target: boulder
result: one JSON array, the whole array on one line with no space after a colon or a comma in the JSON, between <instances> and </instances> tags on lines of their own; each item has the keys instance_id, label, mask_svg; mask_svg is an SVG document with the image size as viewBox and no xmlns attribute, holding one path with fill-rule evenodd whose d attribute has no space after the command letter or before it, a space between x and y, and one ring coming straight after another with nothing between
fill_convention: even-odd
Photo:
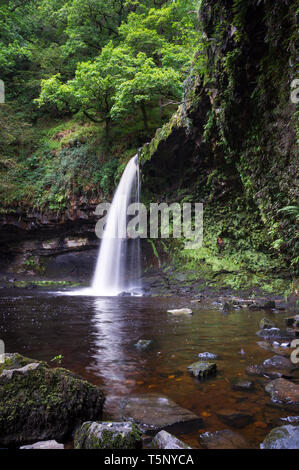
<instances>
[{"instance_id":1,"label":"boulder","mask_svg":"<svg viewBox=\"0 0 299 470\"><path fill-rule=\"evenodd\" d=\"M217 369L216 363L212 362L204 362L200 361L194 363L187 367L188 372L192 375L197 378L204 378L212 375L216 375Z\"/></svg>"},{"instance_id":2,"label":"boulder","mask_svg":"<svg viewBox=\"0 0 299 470\"><path fill-rule=\"evenodd\" d=\"M171 434L163 430L162 430L155 436L150 446L156 449L181 449L183 450L188 449L192 449L188 445Z\"/></svg>"},{"instance_id":3,"label":"boulder","mask_svg":"<svg viewBox=\"0 0 299 470\"><path fill-rule=\"evenodd\" d=\"M286 425L274 429L267 435L264 441L260 445L260 449L299 449L299 426Z\"/></svg>"},{"instance_id":4,"label":"boulder","mask_svg":"<svg viewBox=\"0 0 299 470\"><path fill-rule=\"evenodd\" d=\"M46 449L46 450L51 449L64 449L64 445L62 444L57 443L55 440L49 440L47 441L43 441L37 442L31 445L29 445L21 446L20 449L31 449L29 450L35 449L39 450Z\"/></svg>"},{"instance_id":5,"label":"boulder","mask_svg":"<svg viewBox=\"0 0 299 470\"><path fill-rule=\"evenodd\" d=\"M272 403L278 405L282 406L286 408L295 410L299 409L299 385L295 384L292 382L283 378L279 378L274 380L267 384L265 388L266 392L270 394Z\"/></svg>"},{"instance_id":6,"label":"boulder","mask_svg":"<svg viewBox=\"0 0 299 470\"><path fill-rule=\"evenodd\" d=\"M61 441L70 436L75 427L87 420L100 418L104 401L104 394L99 388L76 376L71 372L61 368L50 368L46 363L35 361L17 354L6 354L4 363L0 365L0 446L15 446L53 439Z\"/></svg>"},{"instance_id":7,"label":"boulder","mask_svg":"<svg viewBox=\"0 0 299 470\"><path fill-rule=\"evenodd\" d=\"M220 430L222 431L210 432L206 432L200 435L198 440L202 447L209 449L251 449L252 445L245 438L239 434L230 430Z\"/></svg>"},{"instance_id":8,"label":"boulder","mask_svg":"<svg viewBox=\"0 0 299 470\"><path fill-rule=\"evenodd\" d=\"M148 394L144 395L138 395L126 397L120 400L120 413L123 420L132 420L137 423L142 430L146 432L156 432L162 429L169 431L183 430L187 427L200 427L203 423L202 419L190 411L183 408L167 397L156 394Z\"/></svg>"},{"instance_id":9,"label":"boulder","mask_svg":"<svg viewBox=\"0 0 299 470\"><path fill-rule=\"evenodd\" d=\"M136 424L129 422L86 422L77 429L74 438L74 449L138 449L142 447L142 440L141 438L142 434Z\"/></svg>"},{"instance_id":10,"label":"boulder","mask_svg":"<svg viewBox=\"0 0 299 470\"><path fill-rule=\"evenodd\" d=\"M223 409L223 410L217 412L217 415L222 422L227 425L238 428L242 428L246 426L253 421L253 417L249 413L236 410L227 409Z\"/></svg>"}]
</instances>

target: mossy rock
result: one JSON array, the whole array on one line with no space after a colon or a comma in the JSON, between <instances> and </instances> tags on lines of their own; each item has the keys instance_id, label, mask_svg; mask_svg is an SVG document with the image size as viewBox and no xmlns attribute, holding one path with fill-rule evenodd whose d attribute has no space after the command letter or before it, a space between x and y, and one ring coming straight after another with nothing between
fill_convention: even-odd
<instances>
[{"instance_id":1,"label":"mossy rock","mask_svg":"<svg viewBox=\"0 0 299 470\"><path fill-rule=\"evenodd\" d=\"M99 388L76 376L69 371L61 368L50 368L46 363L35 361L17 354L6 354L4 363L0 367L0 445L5 447L32 443L43 440L54 440L62 441L68 437L78 425L87 420L94 419L100 419L104 401L104 394Z\"/></svg>"},{"instance_id":2,"label":"mossy rock","mask_svg":"<svg viewBox=\"0 0 299 470\"><path fill-rule=\"evenodd\" d=\"M142 447L141 432L135 423L127 422L86 422L76 431L74 439L74 445L75 449L137 449Z\"/></svg>"},{"instance_id":3,"label":"mossy rock","mask_svg":"<svg viewBox=\"0 0 299 470\"><path fill-rule=\"evenodd\" d=\"M190 365L187 369L189 373L190 373L197 378L204 378L216 374L217 368L216 363L212 362L205 361L205 362L200 361Z\"/></svg>"},{"instance_id":4,"label":"mossy rock","mask_svg":"<svg viewBox=\"0 0 299 470\"><path fill-rule=\"evenodd\" d=\"M299 426L286 425L281 427L275 428L268 434L263 442L260 446L261 449L299 449Z\"/></svg>"}]
</instances>

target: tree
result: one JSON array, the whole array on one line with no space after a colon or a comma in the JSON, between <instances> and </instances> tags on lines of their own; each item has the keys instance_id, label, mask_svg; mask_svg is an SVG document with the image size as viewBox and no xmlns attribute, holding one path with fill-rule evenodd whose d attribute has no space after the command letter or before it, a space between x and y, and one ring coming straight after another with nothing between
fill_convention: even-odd
<instances>
[{"instance_id":1,"label":"tree","mask_svg":"<svg viewBox=\"0 0 299 470\"><path fill-rule=\"evenodd\" d=\"M98 123L105 122L106 134L108 139L111 121L111 117L110 113L117 86L134 73L134 64L132 59L128 50L120 47L114 48L112 42L104 47L99 57L93 62L89 61L78 64L74 79L70 80L63 84L59 73L46 80L42 80L40 98L36 100L40 107L48 104L55 105L59 111L65 111L74 113L81 111L91 120Z\"/></svg>"},{"instance_id":2,"label":"tree","mask_svg":"<svg viewBox=\"0 0 299 470\"><path fill-rule=\"evenodd\" d=\"M152 58L147 58L144 53L139 53L135 60L136 71L133 77L120 83L116 89L115 101L111 111L111 115L113 119L119 119L121 116L133 114L138 106L142 114L145 130L148 130L148 125L147 106L156 102L160 97L173 98L180 98L182 93L182 85L178 73L172 69L160 68L156 65Z\"/></svg>"}]
</instances>

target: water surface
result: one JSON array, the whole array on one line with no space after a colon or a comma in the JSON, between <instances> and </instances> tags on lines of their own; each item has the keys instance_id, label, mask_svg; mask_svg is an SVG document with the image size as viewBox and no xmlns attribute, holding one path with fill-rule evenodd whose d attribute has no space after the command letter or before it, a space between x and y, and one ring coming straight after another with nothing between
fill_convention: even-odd
<instances>
[{"instance_id":1,"label":"water surface","mask_svg":"<svg viewBox=\"0 0 299 470\"><path fill-rule=\"evenodd\" d=\"M35 359L48 361L60 354L64 356L62 365L101 387L107 396L106 417L117 417L116 397L133 394L154 392L166 395L182 406L203 417L205 425L203 429L185 435L184 439L195 447L199 446L197 439L201 432L228 429L217 417L218 410L225 408L249 411L253 416L253 423L238 431L258 446L265 436L277 423L279 418L291 414L268 406L269 398L264 391L265 379L253 378L256 383L256 390L252 393L231 391L231 377L245 377L245 366L254 363L260 363L272 354L257 346L259 322L266 312L253 312L245 309L224 313L216 308L196 307L186 299L139 297L105 298L69 296L46 292L11 289L1 291L0 304L0 338L5 341L6 352L17 352ZM187 366L196 361L198 353L207 351L218 354L217 365L218 375L201 382L191 377L186 370ZM167 313L168 309L187 307L193 308L194 316L177 317ZM134 345L140 339L149 339L153 341L151 349L143 352L138 351ZM274 314L269 312L265 315L274 320L277 326L283 326L285 314Z\"/></svg>"}]
</instances>

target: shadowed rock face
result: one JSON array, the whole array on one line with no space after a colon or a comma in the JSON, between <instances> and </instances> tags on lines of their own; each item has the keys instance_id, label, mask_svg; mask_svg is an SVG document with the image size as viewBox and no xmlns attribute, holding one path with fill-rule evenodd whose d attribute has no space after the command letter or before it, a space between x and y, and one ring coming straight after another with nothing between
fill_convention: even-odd
<instances>
[{"instance_id":1,"label":"shadowed rock face","mask_svg":"<svg viewBox=\"0 0 299 470\"><path fill-rule=\"evenodd\" d=\"M33 361L18 354L5 354L5 363L0 366L0 446L14 446L33 443L37 441L54 439L60 441L71 435L75 427L87 420L94 419L100 419L105 396L100 389L79 378L70 372L61 368L52 369L46 363Z\"/></svg>"},{"instance_id":2,"label":"shadowed rock face","mask_svg":"<svg viewBox=\"0 0 299 470\"><path fill-rule=\"evenodd\" d=\"M269 433L263 442L260 446L261 449L299 449L299 426L285 425L287 426L282 426L274 429Z\"/></svg>"},{"instance_id":3,"label":"shadowed rock face","mask_svg":"<svg viewBox=\"0 0 299 470\"><path fill-rule=\"evenodd\" d=\"M179 429L183 431L186 428L190 429L190 426L201 426L203 423L201 418L190 411L183 408L165 396L161 396L157 394L149 394L147 395L133 396L122 399L120 403L120 410L122 419L129 419L139 424L142 430L150 432L150 431L154 432L162 429L167 430L174 430Z\"/></svg>"}]
</instances>

